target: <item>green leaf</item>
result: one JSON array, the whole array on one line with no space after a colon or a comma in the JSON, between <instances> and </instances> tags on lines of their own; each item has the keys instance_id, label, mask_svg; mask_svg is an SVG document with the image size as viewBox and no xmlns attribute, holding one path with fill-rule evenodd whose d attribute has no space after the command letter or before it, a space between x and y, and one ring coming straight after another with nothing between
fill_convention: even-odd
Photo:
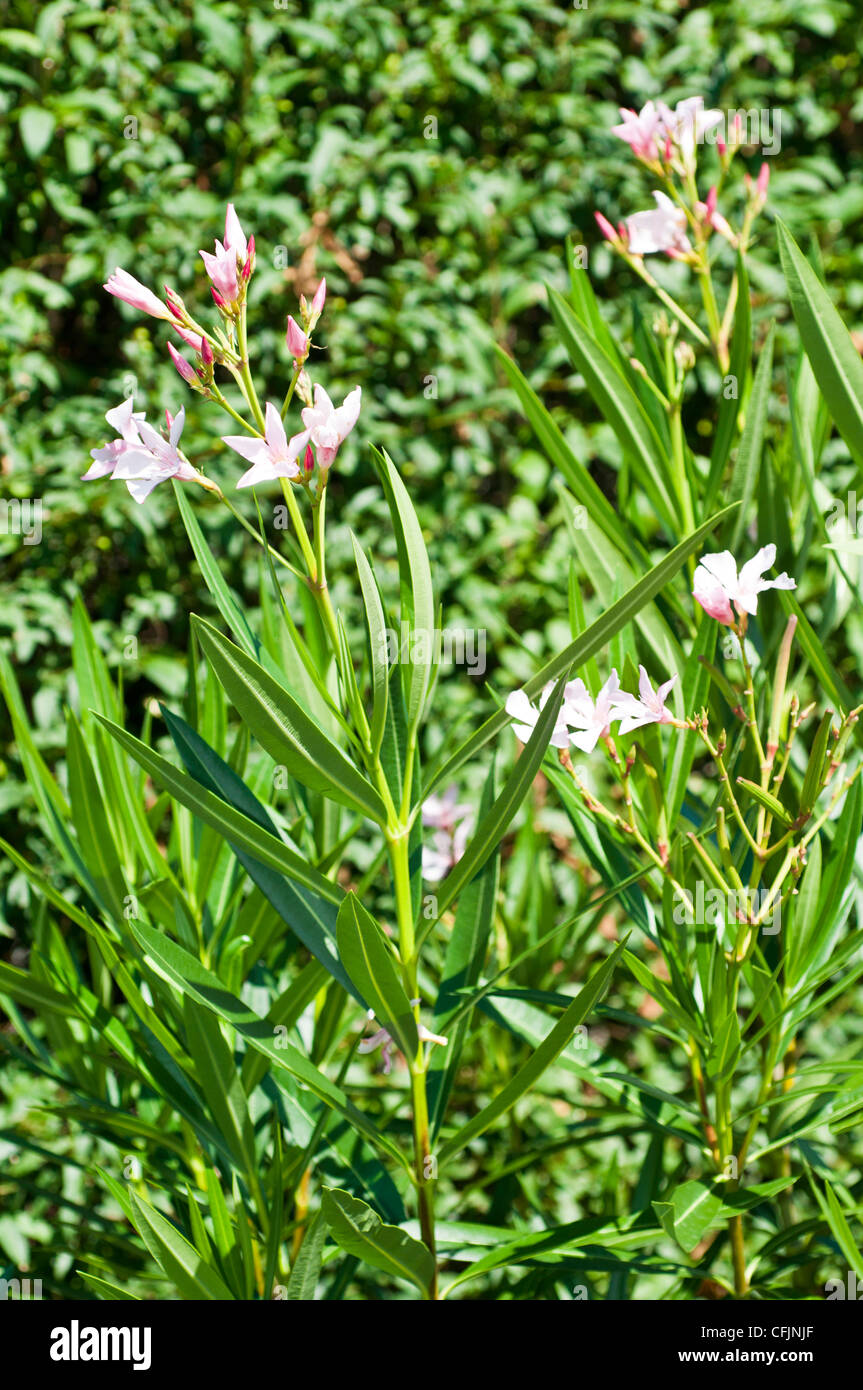
<instances>
[{"instance_id":1,"label":"green leaf","mask_svg":"<svg viewBox=\"0 0 863 1390\"><path fill-rule=\"evenodd\" d=\"M385 491L396 537L403 594L409 591L410 652L409 656L411 671L407 702L407 719L409 738L413 735L421 720L434 666L435 650L435 604L428 555L414 507L400 476L388 455L373 450Z\"/></svg>"},{"instance_id":2,"label":"green leaf","mask_svg":"<svg viewBox=\"0 0 863 1390\"><path fill-rule=\"evenodd\" d=\"M837 428L859 466L863 466L863 361L827 292L781 219L777 217L776 222L780 255L795 319L814 374Z\"/></svg>"},{"instance_id":3,"label":"green leaf","mask_svg":"<svg viewBox=\"0 0 863 1390\"><path fill-rule=\"evenodd\" d=\"M460 896L452 932L447 945L440 987L434 1009L434 1030L448 1037L447 1048L433 1048L428 1080L428 1097L431 1133L434 1139L440 1128L457 1071L468 1026L468 1017L465 1013L450 1028L450 1020L461 1010L463 990L477 986L486 956L497 897L500 863L499 845L483 868L465 888ZM484 817L493 803L495 794L495 765L492 761L479 809L480 819Z\"/></svg>"},{"instance_id":4,"label":"green leaf","mask_svg":"<svg viewBox=\"0 0 863 1390\"><path fill-rule=\"evenodd\" d=\"M677 1187L668 1202L654 1201L652 1205L666 1231L687 1254L697 1246L706 1232L719 1223L723 1207L722 1199L699 1181L689 1181Z\"/></svg>"},{"instance_id":5,"label":"green leaf","mask_svg":"<svg viewBox=\"0 0 863 1390\"><path fill-rule=\"evenodd\" d=\"M265 1055L276 1073L286 1071L326 1104L340 1113L355 1130L407 1168L408 1162L394 1141L379 1132L372 1122L350 1102L338 1086L331 1082L284 1036L276 1036L273 1024L255 1013L226 989L220 979L173 941L139 922L131 922L131 930L145 954L145 960L157 973L230 1024L244 1041Z\"/></svg>"},{"instance_id":6,"label":"green leaf","mask_svg":"<svg viewBox=\"0 0 863 1390\"><path fill-rule=\"evenodd\" d=\"M173 485L176 502L190 542L206 585L223 618L246 653L253 658L259 657L260 644L252 630L242 609L230 591L196 517L185 488L174 480Z\"/></svg>"},{"instance_id":7,"label":"green leaf","mask_svg":"<svg viewBox=\"0 0 863 1390\"><path fill-rule=\"evenodd\" d=\"M134 1223L149 1253L180 1293L182 1298L189 1300L233 1301L233 1295L216 1271L203 1260L199 1253L161 1213L132 1190L129 1194Z\"/></svg>"},{"instance_id":8,"label":"green leaf","mask_svg":"<svg viewBox=\"0 0 863 1390\"><path fill-rule=\"evenodd\" d=\"M370 731L371 752L376 758L379 754L385 730L388 698L388 651L386 621L379 591L372 568L352 531L351 538L361 589L365 611L369 648L373 703Z\"/></svg>"},{"instance_id":9,"label":"green leaf","mask_svg":"<svg viewBox=\"0 0 863 1390\"><path fill-rule=\"evenodd\" d=\"M248 874L284 922L339 983L353 994L351 982L338 957L336 942L337 909L331 900L300 886L296 886L229 839L232 848ZM232 769L184 720L163 706L163 714L170 733L189 773L205 788L217 795L277 839L276 828L265 808Z\"/></svg>"},{"instance_id":10,"label":"green leaf","mask_svg":"<svg viewBox=\"0 0 863 1390\"><path fill-rule=\"evenodd\" d=\"M552 463L561 473L580 503L586 507L591 517L619 547L624 554L632 549L632 540L611 505L586 468L577 462L562 432L516 364L499 346L494 345L497 358L518 397L524 414L534 431L541 446Z\"/></svg>"},{"instance_id":11,"label":"green leaf","mask_svg":"<svg viewBox=\"0 0 863 1390\"><path fill-rule=\"evenodd\" d=\"M623 449L635 466L639 480L670 535L676 535L679 521L678 505L674 498L664 448L641 402L613 361L585 329L568 303L557 291L548 287L550 309L566 350L576 370L580 372L594 401L614 431Z\"/></svg>"},{"instance_id":12,"label":"green leaf","mask_svg":"<svg viewBox=\"0 0 863 1390\"><path fill-rule=\"evenodd\" d=\"M701 544L704 538L730 515L732 508L725 508L705 522L674 548L585 631L532 677L523 688L530 699L539 694L549 680L553 680L573 666L577 672L596 653L606 646L614 635L619 631L649 602L653 599ZM502 708L487 720L447 761L435 774L425 790L426 797L441 784L449 781L457 770L511 722L510 716Z\"/></svg>"},{"instance_id":13,"label":"green leaf","mask_svg":"<svg viewBox=\"0 0 863 1390\"><path fill-rule=\"evenodd\" d=\"M379 1023L387 1029L409 1062L415 1058L419 1044L416 1024L408 997L396 968L393 952L380 928L353 892L345 894L338 916L337 939L340 958L351 979L368 1007L372 1009Z\"/></svg>"},{"instance_id":14,"label":"green leaf","mask_svg":"<svg viewBox=\"0 0 863 1390\"><path fill-rule=\"evenodd\" d=\"M225 838L245 849L262 863L284 874L333 902L340 903L343 894L338 888L280 840L205 788L135 737L100 716L101 721L112 735L150 775L161 786L202 820L224 834Z\"/></svg>"},{"instance_id":15,"label":"green leaf","mask_svg":"<svg viewBox=\"0 0 863 1390\"><path fill-rule=\"evenodd\" d=\"M30 159L36 161L46 151L52 140L56 123L53 114L44 108L32 104L22 108L19 119L19 128L23 146Z\"/></svg>"},{"instance_id":16,"label":"green leaf","mask_svg":"<svg viewBox=\"0 0 863 1390\"><path fill-rule=\"evenodd\" d=\"M399 1227L385 1224L367 1204L340 1189L323 1187L322 1212L334 1240L347 1253L393 1276L413 1283L426 1295L434 1274L434 1261L426 1246L409 1235Z\"/></svg>"},{"instance_id":17,"label":"green leaf","mask_svg":"<svg viewBox=\"0 0 863 1390\"><path fill-rule=\"evenodd\" d=\"M253 1130L244 1088L230 1048L213 1013L186 995L184 999L184 1019L187 1046L195 1064L195 1077L204 1095L212 1116L242 1175L255 1174L257 1166Z\"/></svg>"},{"instance_id":18,"label":"green leaf","mask_svg":"<svg viewBox=\"0 0 863 1390\"><path fill-rule=\"evenodd\" d=\"M30 972L0 961L0 997L6 995L18 1003L39 1013L44 1009L64 1016L73 1015L77 1012L74 1001L49 985L35 978Z\"/></svg>"},{"instance_id":19,"label":"green leaf","mask_svg":"<svg viewBox=\"0 0 863 1390\"><path fill-rule=\"evenodd\" d=\"M322 1211L318 1211L307 1228L298 1252L292 1266L287 1288L287 1299L298 1301L313 1301L321 1267L323 1249L327 1233L327 1226Z\"/></svg>"},{"instance_id":20,"label":"green leaf","mask_svg":"<svg viewBox=\"0 0 863 1390\"><path fill-rule=\"evenodd\" d=\"M748 278L744 256L738 252L736 272L738 281L738 295L735 309L729 377L734 379L736 389L734 395L723 394L718 413L717 425L711 457L710 472L704 495L704 512L708 514L715 504L720 489L733 442L742 405L752 350L751 306Z\"/></svg>"},{"instance_id":21,"label":"green leaf","mask_svg":"<svg viewBox=\"0 0 863 1390\"><path fill-rule=\"evenodd\" d=\"M533 1051L528 1060L484 1109L470 1119L442 1147L438 1156L441 1165L486 1130L521 1098L552 1063L571 1040L576 1027L581 1024L604 994L618 959L625 946L625 940L620 942L609 957L593 974L548 1034Z\"/></svg>"},{"instance_id":22,"label":"green leaf","mask_svg":"<svg viewBox=\"0 0 863 1390\"><path fill-rule=\"evenodd\" d=\"M775 333L775 323L771 323L767 339L760 353L753 386L746 413L746 422L740 443L728 494L730 503L740 502L740 507L732 534L731 548L736 550L743 535L761 464L772 378L773 348Z\"/></svg>"},{"instance_id":23,"label":"green leaf","mask_svg":"<svg viewBox=\"0 0 863 1390\"><path fill-rule=\"evenodd\" d=\"M193 629L216 676L236 710L264 749L304 786L367 816L380 824L386 821L386 810L379 795L341 751L289 693L257 662L198 617L192 616Z\"/></svg>"}]
</instances>

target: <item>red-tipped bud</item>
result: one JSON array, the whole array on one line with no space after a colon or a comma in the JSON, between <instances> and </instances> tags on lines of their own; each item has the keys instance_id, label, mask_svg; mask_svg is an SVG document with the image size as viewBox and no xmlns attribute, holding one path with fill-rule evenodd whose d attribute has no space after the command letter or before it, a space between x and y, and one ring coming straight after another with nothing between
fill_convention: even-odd
<instances>
[{"instance_id":1,"label":"red-tipped bud","mask_svg":"<svg viewBox=\"0 0 863 1390\"><path fill-rule=\"evenodd\" d=\"M206 337L202 335L200 349L201 360L205 366L210 366L214 361L214 354L211 345Z\"/></svg>"},{"instance_id":2,"label":"red-tipped bud","mask_svg":"<svg viewBox=\"0 0 863 1390\"><path fill-rule=\"evenodd\" d=\"M311 445L307 445L306 447L304 459L304 468L307 475L311 474L313 472L315 463L314 456Z\"/></svg>"},{"instance_id":3,"label":"red-tipped bud","mask_svg":"<svg viewBox=\"0 0 863 1390\"><path fill-rule=\"evenodd\" d=\"M226 302L219 292L211 285L211 294L215 303L219 309L225 308Z\"/></svg>"},{"instance_id":4,"label":"red-tipped bud","mask_svg":"<svg viewBox=\"0 0 863 1390\"><path fill-rule=\"evenodd\" d=\"M757 192L760 197L766 198L770 175L770 171L767 162L763 162L758 175L756 186Z\"/></svg>"},{"instance_id":5,"label":"red-tipped bud","mask_svg":"<svg viewBox=\"0 0 863 1390\"><path fill-rule=\"evenodd\" d=\"M254 269L255 263L255 240L254 235L251 235L248 242L247 255L242 271L242 278L246 281L248 281Z\"/></svg>"},{"instance_id":6,"label":"red-tipped bud","mask_svg":"<svg viewBox=\"0 0 863 1390\"><path fill-rule=\"evenodd\" d=\"M708 219L712 219L714 213L716 209L717 199L717 189L715 185L710 188L708 193L705 206Z\"/></svg>"},{"instance_id":7,"label":"red-tipped bud","mask_svg":"<svg viewBox=\"0 0 863 1390\"><path fill-rule=\"evenodd\" d=\"M594 214L597 224L604 238L613 243L617 241L618 235L614 228L607 218L601 212L597 211Z\"/></svg>"},{"instance_id":8,"label":"red-tipped bud","mask_svg":"<svg viewBox=\"0 0 863 1390\"><path fill-rule=\"evenodd\" d=\"M724 157L727 153L727 145L725 141L721 139L717 139L716 146L719 156Z\"/></svg>"},{"instance_id":9,"label":"red-tipped bud","mask_svg":"<svg viewBox=\"0 0 863 1390\"><path fill-rule=\"evenodd\" d=\"M665 162L670 163L672 156L672 142L670 136L666 136L664 154Z\"/></svg>"}]
</instances>

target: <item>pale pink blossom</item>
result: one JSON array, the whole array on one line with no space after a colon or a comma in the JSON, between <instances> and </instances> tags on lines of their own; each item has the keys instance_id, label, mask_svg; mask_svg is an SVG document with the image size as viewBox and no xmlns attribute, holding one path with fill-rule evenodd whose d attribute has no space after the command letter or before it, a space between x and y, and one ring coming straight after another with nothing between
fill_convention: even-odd
<instances>
[{"instance_id":1,"label":"pale pink blossom","mask_svg":"<svg viewBox=\"0 0 863 1390\"><path fill-rule=\"evenodd\" d=\"M565 688L564 713L567 724L576 731L570 734L571 743L585 753L592 752L600 738L608 737L615 700L620 689L617 671L613 669L594 702L581 678L568 682Z\"/></svg>"},{"instance_id":2,"label":"pale pink blossom","mask_svg":"<svg viewBox=\"0 0 863 1390\"><path fill-rule=\"evenodd\" d=\"M238 480L237 488L255 486L281 478L296 478L301 471L296 461L305 443L298 444L299 435L288 441L278 409L270 402L266 404L264 437L238 436L222 437L224 442L253 465Z\"/></svg>"},{"instance_id":3,"label":"pale pink blossom","mask_svg":"<svg viewBox=\"0 0 863 1390\"><path fill-rule=\"evenodd\" d=\"M233 204L229 202L226 212L224 240L224 247L235 251L238 264L243 264L246 260L248 252L248 244L242 229Z\"/></svg>"},{"instance_id":4,"label":"pale pink blossom","mask_svg":"<svg viewBox=\"0 0 863 1390\"><path fill-rule=\"evenodd\" d=\"M706 555L701 559L693 578L693 596L709 615L725 625L732 625L735 619L732 604L739 615L756 613L758 593L772 589L795 589L797 583L784 572L771 581L762 577L774 564L776 552L774 543L761 548L752 559L743 564L738 574L736 561L730 551Z\"/></svg>"},{"instance_id":5,"label":"pale pink blossom","mask_svg":"<svg viewBox=\"0 0 863 1390\"><path fill-rule=\"evenodd\" d=\"M636 156L646 159L656 159L658 152L657 139L663 134L661 118L653 101L648 101L640 112L625 108L619 108L624 123L611 128L613 133L628 143Z\"/></svg>"},{"instance_id":6,"label":"pale pink blossom","mask_svg":"<svg viewBox=\"0 0 863 1390\"><path fill-rule=\"evenodd\" d=\"M118 267L110 274L103 288L109 293L137 309L157 318L171 320L173 316L168 308L151 290L122 268Z\"/></svg>"},{"instance_id":7,"label":"pale pink blossom","mask_svg":"<svg viewBox=\"0 0 863 1390\"><path fill-rule=\"evenodd\" d=\"M423 844L422 863L423 877L429 882L437 882L443 879L462 857L474 823L473 808L468 804L459 804L457 800L457 787L453 784L441 795L431 795L422 805L422 825L436 832Z\"/></svg>"},{"instance_id":8,"label":"pale pink blossom","mask_svg":"<svg viewBox=\"0 0 863 1390\"><path fill-rule=\"evenodd\" d=\"M667 195L660 191L655 191L654 196L657 203L657 209L635 213L625 220L629 252L634 255L644 255L658 252L685 253L691 249L685 233L687 223L685 211L676 205Z\"/></svg>"},{"instance_id":9,"label":"pale pink blossom","mask_svg":"<svg viewBox=\"0 0 863 1390\"><path fill-rule=\"evenodd\" d=\"M643 666L639 666L639 698L621 690L615 697L613 703L612 718L620 719L619 734L623 736L640 727L653 723L665 724L673 719L672 713L666 706L665 701L668 694L677 679L676 674L654 690L649 678Z\"/></svg>"},{"instance_id":10,"label":"pale pink blossom","mask_svg":"<svg viewBox=\"0 0 863 1390\"><path fill-rule=\"evenodd\" d=\"M102 448L90 452L93 462L82 480L88 481L108 475L126 482L129 491L136 502L142 503L157 484L172 477L189 481L198 481L201 477L177 448L185 419L183 408L173 418L166 412L169 430L167 440L146 422L143 412L133 412L133 402L131 398L107 413L106 419L121 437Z\"/></svg>"},{"instance_id":11,"label":"pale pink blossom","mask_svg":"<svg viewBox=\"0 0 863 1390\"><path fill-rule=\"evenodd\" d=\"M361 389L358 385L348 394L340 407L335 407L323 387L319 384L315 386L314 404L302 410L301 415L305 430L290 441L291 448L296 450L295 456L310 443L314 445L318 466L323 472L329 469L341 444L354 427L359 416L361 404Z\"/></svg>"},{"instance_id":12,"label":"pale pink blossom","mask_svg":"<svg viewBox=\"0 0 863 1390\"><path fill-rule=\"evenodd\" d=\"M538 707L531 702L523 689L510 693L505 705L506 713L511 717L515 734L522 743L527 743L536 725L540 713L549 699L554 687L554 682L548 682L542 691ZM567 748L571 739L567 722L567 709L565 701L560 710L549 742L550 746L560 749Z\"/></svg>"},{"instance_id":13,"label":"pale pink blossom","mask_svg":"<svg viewBox=\"0 0 863 1390\"><path fill-rule=\"evenodd\" d=\"M664 134L678 146L688 163L692 159L696 145L702 143L706 133L716 127L723 119L722 111L715 109L704 110L704 97L696 96L678 102L673 111L665 104L660 101L658 109Z\"/></svg>"},{"instance_id":14,"label":"pale pink blossom","mask_svg":"<svg viewBox=\"0 0 863 1390\"><path fill-rule=\"evenodd\" d=\"M214 254L200 250L212 286L217 304L229 306L237 301L239 294L238 274L242 273L244 280L248 278L254 256L254 239L246 240L233 205L228 203L225 222L224 243L216 240Z\"/></svg>"},{"instance_id":15,"label":"pale pink blossom","mask_svg":"<svg viewBox=\"0 0 863 1390\"><path fill-rule=\"evenodd\" d=\"M313 298L311 307L312 315L317 319L323 310L326 298L326 281L323 276Z\"/></svg>"}]
</instances>

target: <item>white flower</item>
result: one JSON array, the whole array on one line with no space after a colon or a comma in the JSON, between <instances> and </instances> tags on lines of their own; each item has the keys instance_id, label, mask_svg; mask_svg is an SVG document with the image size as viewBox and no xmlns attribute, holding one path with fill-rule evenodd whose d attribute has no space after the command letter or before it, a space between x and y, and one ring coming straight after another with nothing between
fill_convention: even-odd
<instances>
[{"instance_id":1,"label":"white flower","mask_svg":"<svg viewBox=\"0 0 863 1390\"><path fill-rule=\"evenodd\" d=\"M166 411L169 434L167 440L146 422L143 412L133 412L133 399L129 398L119 406L107 412L105 418L121 437L102 448L90 452L93 462L81 480L88 481L108 475L126 482L129 491L136 502L142 503L157 484L172 477L198 481L201 477L177 448L183 430L185 415L183 407L174 418Z\"/></svg>"},{"instance_id":2,"label":"white flower","mask_svg":"<svg viewBox=\"0 0 863 1390\"><path fill-rule=\"evenodd\" d=\"M297 445L298 437L294 437L289 443L278 409L271 403L267 401L265 415L265 437L235 436L222 437L225 443L253 465L242 475L236 485L238 489L262 484L280 478L295 478L301 472L296 461L303 444Z\"/></svg>"},{"instance_id":3,"label":"white flower","mask_svg":"<svg viewBox=\"0 0 863 1390\"><path fill-rule=\"evenodd\" d=\"M548 682L541 693L538 709L529 699L523 690L514 691L507 699L505 709L513 720L514 732L522 743L527 743L534 729L540 713L549 699L554 687L554 682ZM565 702L559 711L550 741L550 747L565 748L569 745L569 732L566 716L566 707Z\"/></svg>"},{"instance_id":4,"label":"white flower","mask_svg":"<svg viewBox=\"0 0 863 1390\"><path fill-rule=\"evenodd\" d=\"M696 569L693 582L693 595L709 615L725 625L731 625L734 621L733 603L739 615L756 613L758 593L771 589L794 589L797 583L784 572L773 580L764 580L762 576L774 564L776 552L774 543L761 548L738 572L734 556L728 551L705 555Z\"/></svg>"},{"instance_id":5,"label":"white flower","mask_svg":"<svg viewBox=\"0 0 863 1390\"><path fill-rule=\"evenodd\" d=\"M650 723L668 723L674 717L665 704L665 699L677 679L676 674L658 687L655 692L643 666L639 666L639 699L626 692L620 692L613 700L612 718L620 719L619 732L621 736Z\"/></svg>"},{"instance_id":6,"label":"white flower","mask_svg":"<svg viewBox=\"0 0 863 1390\"><path fill-rule=\"evenodd\" d=\"M712 109L704 110L704 97L696 96L678 102L673 112L664 102L657 103L663 133L677 145L688 162L692 159L697 144L702 143L704 135L722 121L723 115L720 110Z\"/></svg>"},{"instance_id":7,"label":"white flower","mask_svg":"<svg viewBox=\"0 0 863 1390\"><path fill-rule=\"evenodd\" d=\"M657 203L657 209L639 212L626 219L626 226L629 251L634 255L642 255L660 252L687 252L691 249L685 233L687 224L685 212L680 208L664 193L657 191L653 195Z\"/></svg>"},{"instance_id":8,"label":"white flower","mask_svg":"<svg viewBox=\"0 0 863 1390\"><path fill-rule=\"evenodd\" d=\"M608 735L615 699L620 689L617 671L613 669L594 702L582 680L578 679L566 684L564 706L566 722L577 731L570 734L571 743L585 753L592 752L600 738Z\"/></svg>"}]
</instances>

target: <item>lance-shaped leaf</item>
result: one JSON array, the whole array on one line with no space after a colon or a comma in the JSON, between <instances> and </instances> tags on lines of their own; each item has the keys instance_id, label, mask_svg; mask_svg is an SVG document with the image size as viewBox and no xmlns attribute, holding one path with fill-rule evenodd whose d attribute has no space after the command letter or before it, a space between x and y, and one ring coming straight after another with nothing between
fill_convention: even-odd
<instances>
[{"instance_id":1,"label":"lance-shaped leaf","mask_svg":"<svg viewBox=\"0 0 863 1390\"><path fill-rule=\"evenodd\" d=\"M428 1248L399 1227L385 1224L367 1204L340 1189L324 1187L322 1202L323 1215L332 1236L341 1249L390 1275L414 1283L424 1294L428 1291L434 1272L434 1261Z\"/></svg>"},{"instance_id":2,"label":"lance-shaped leaf","mask_svg":"<svg viewBox=\"0 0 863 1390\"><path fill-rule=\"evenodd\" d=\"M234 841L228 841L248 874L286 924L339 983L352 993L351 982L339 961L336 944L336 907L330 898L293 884ZM276 828L266 809L227 763L180 717L163 707L163 714L170 733L188 771L202 786L220 797L275 838Z\"/></svg>"},{"instance_id":3,"label":"lance-shaped leaf","mask_svg":"<svg viewBox=\"0 0 863 1390\"><path fill-rule=\"evenodd\" d=\"M575 1028L581 1024L604 994L618 959L626 943L625 938L590 978L547 1035L532 1052L530 1057L488 1105L465 1124L440 1148L439 1159L441 1164L485 1131L513 1106L534 1084L572 1039Z\"/></svg>"},{"instance_id":4,"label":"lance-shaped leaf","mask_svg":"<svg viewBox=\"0 0 863 1390\"><path fill-rule=\"evenodd\" d=\"M411 669L407 701L407 718L409 733L413 734L421 720L434 666L435 606L429 561L419 522L409 495L393 463L386 453L374 452L391 515L397 544L402 593L403 618L410 613L411 640L409 657Z\"/></svg>"},{"instance_id":5,"label":"lance-shaped leaf","mask_svg":"<svg viewBox=\"0 0 863 1390\"><path fill-rule=\"evenodd\" d=\"M434 1138L439 1130L458 1068L461 1053L470 1018L462 1010L463 990L477 986L485 959L494 915L499 878L500 853L498 846L481 870L461 894L451 935L447 946L441 983L435 1007L434 1030L448 1036L448 1047L433 1049L428 1080L428 1093L431 1129ZM495 800L495 769L493 761L478 810L482 819ZM449 1020L461 1014L452 1028Z\"/></svg>"},{"instance_id":6,"label":"lance-shaped leaf","mask_svg":"<svg viewBox=\"0 0 863 1390\"><path fill-rule=\"evenodd\" d=\"M835 423L857 464L863 467L863 363L849 333L828 294L781 219L777 217L776 222L780 255L795 319L814 374Z\"/></svg>"},{"instance_id":7,"label":"lance-shaped leaf","mask_svg":"<svg viewBox=\"0 0 863 1390\"><path fill-rule=\"evenodd\" d=\"M184 1300L233 1301L233 1295L218 1273L206 1263L199 1253L158 1210L131 1190L129 1196L134 1223L148 1251L167 1277L177 1288Z\"/></svg>"},{"instance_id":8,"label":"lance-shaped leaf","mask_svg":"<svg viewBox=\"0 0 863 1390\"><path fill-rule=\"evenodd\" d=\"M347 893L338 914L337 939L340 958L356 988L381 1025L385 1027L407 1059L411 1062L416 1055L419 1043L416 1025L408 998L397 970L392 950L381 930L354 893Z\"/></svg>"},{"instance_id":9,"label":"lance-shaped leaf","mask_svg":"<svg viewBox=\"0 0 863 1390\"><path fill-rule=\"evenodd\" d=\"M248 817L235 809L124 729L99 716L106 728L158 784L207 824L224 834L225 838L247 850L264 864L281 872L333 902L340 903L342 891L282 842Z\"/></svg>"},{"instance_id":10,"label":"lance-shaped leaf","mask_svg":"<svg viewBox=\"0 0 863 1390\"><path fill-rule=\"evenodd\" d=\"M349 1101L339 1086L333 1083L267 1020L262 1018L226 989L222 981L188 952L171 940L138 921L130 923L131 930L144 954L145 962L164 978L231 1025L245 1042L265 1055L273 1069L274 1078L278 1084L280 1072L284 1071L303 1084L324 1103L341 1114L355 1130L407 1169L408 1162L394 1141L380 1132L370 1120Z\"/></svg>"},{"instance_id":11,"label":"lance-shaped leaf","mask_svg":"<svg viewBox=\"0 0 863 1390\"><path fill-rule=\"evenodd\" d=\"M548 288L549 306L567 353L576 369L580 372L594 401L614 431L624 451L636 465L644 489L670 535L676 534L679 517L663 446L644 407L615 363L588 332L565 299L554 289Z\"/></svg>"},{"instance_id":12,"label":"lance-shaped leaf","mask_svg":"<svg viewBox=\"0 0 863 1390\"><path fill-rule=\"evenodd\" d=\"M708 480L704 495L704 511L709 512L716 502L735 435L751 358L752 342L750 294L744 255L738 253L736 272L737 282L737 300L735 310L730 369L723 383L722 398L719 408Z\"/></svg>"},{"instance_id":13,"label":"lance-shaped leaf","mask_svg":"<svg viewBox=\"0 0 863 1390\"><path fill-rule=\"evenodd\" d=\"M379 795L350 761L290 694L256 661L202 620L192 616L193 628L203 650L227 696L247 726L268 753L306 788L317 791L381 824L386 820L386 811Z\"/></svg>"},{"instance_id":14,"label":"lance-shaped leaf","mask_svg":"<svg viewBox=\"0 0 863 1390\"><path fill-rule=\"evenodd\" d=\"M761 351L746 414L746 423L740 443L730 486L729 501L742 504L734 525L730 547L736 550L742 537L761 464L772 376L773 348L776 324L771 324L767 339Z\"/></svg>"},{"instance_id":15,"label":"lance-shaped leaf","mask_svg":"<svg viewBox=\"0 0 863 1390\"><path fill-rule=\"evenodd\" d=\"M377 756L380 752L385 727L388 697L388 650L386 622L381 598L372 568L355 536L351 532L351 537L365 610L369 647L373 705L370 723L370 736L372 753Z\"/></svg>"},{"instance_id":16,"label":"lance-shaped leaf","mask_svg":"<svg viewBox=\"0 0 863 1390\"><path fill-rule=\"evenodd\" d=\"M610 641L665 585L677 572L689 556L699 548L704 538L727 518L738 503L715 514L684 539L577 638L536 673L523 687L530 699L538 694L547 682L573 667L578 670ZM456 771L490 740L512 721L504 708L487 720L447 761L435 774L424 791L426 798L440 785L450 780Z\"/></svg>"}]
</instances>

